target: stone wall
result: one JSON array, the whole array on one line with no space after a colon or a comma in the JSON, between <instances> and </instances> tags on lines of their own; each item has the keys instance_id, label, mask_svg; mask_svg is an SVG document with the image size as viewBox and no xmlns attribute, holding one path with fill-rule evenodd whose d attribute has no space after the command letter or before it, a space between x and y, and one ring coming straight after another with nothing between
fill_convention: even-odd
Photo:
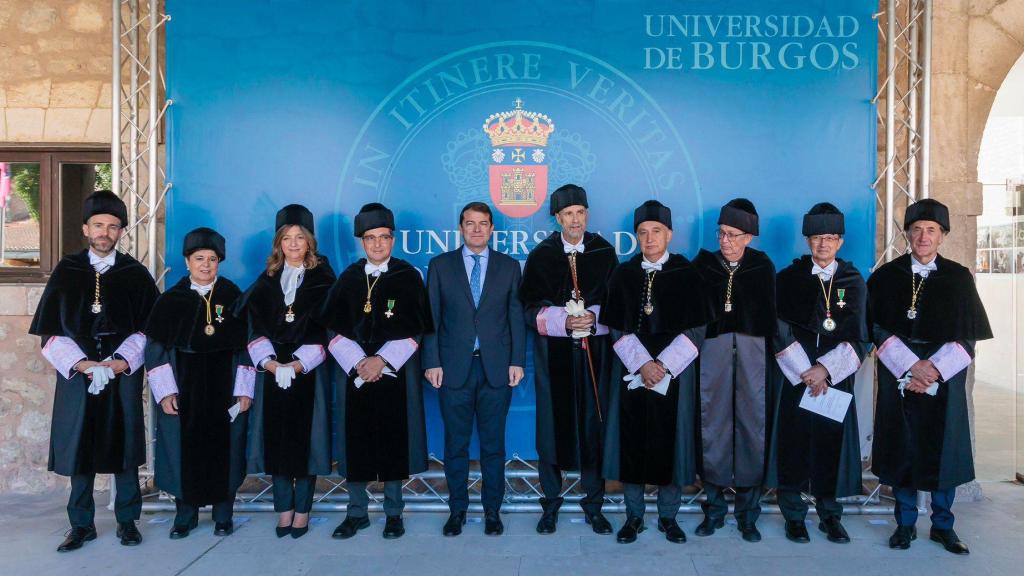
<instances>
[{"instance_id":1,"label":"stone wall","mask_svg":"<svg viewBox=\"0 0 1024 576\"><path fill-rule=\"evenodd\" d=\"M0 0L0 144L41 143L109 143L111 118L111 21L109 0ZM39 352L39 339L26 334L41 291L41 286L0 284L0 492L38 493L65 486L66 479L47 472L48 442L55 376Z\"/></svg>"},{"instance_id":2,"label":"stone wall","mask_svg":"<svg viewBox=\"0 0 1024 576\"><path fill-rule=\"evenodd\" d=\"M111 120L111 10L109 0L0 0L0 92L0 143L32 142L61 143L109 143Z\"/></svg>"}]
</instances>

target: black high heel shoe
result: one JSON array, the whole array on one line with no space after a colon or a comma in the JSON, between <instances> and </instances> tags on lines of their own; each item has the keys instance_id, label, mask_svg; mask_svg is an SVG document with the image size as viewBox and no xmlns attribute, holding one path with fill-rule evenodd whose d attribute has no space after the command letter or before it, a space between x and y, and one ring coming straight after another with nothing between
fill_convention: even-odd
<instances>
[{"instance_id":1,"label":"black high heel shoe","mask_svg":"<svg viewBox=\"0 0 1024 576\"><path fill-rule=\"evenodd\" d=\"M309 529L309 513L306 513L306 525L302 527L295 527L294 524L291 528L291 535L293 539L297 539L301 537L307 533ZM293 515L293 525L295 520Z\"/></svg>"}]
</instances>

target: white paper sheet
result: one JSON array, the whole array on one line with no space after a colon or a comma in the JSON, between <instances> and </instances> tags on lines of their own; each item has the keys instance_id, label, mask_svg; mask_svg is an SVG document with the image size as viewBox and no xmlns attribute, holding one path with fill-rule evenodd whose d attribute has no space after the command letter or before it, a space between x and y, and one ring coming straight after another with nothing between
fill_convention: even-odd
<instances>
[{"instance_id":1,"label":"white paper sheet","mask_svg":"<svg viewBox=\"0 0 1024 576\"><path fill-rule=\"evenodd\" d=\"M241 412L241 402L237 402L228 409L229 418L232 423Z\"/></svg>"},{"instance_id":2,"label":"white paper sheet","mask_svg":"<svg viewBox=\"0 0 1024 576\"><path fill-rule=\"evenodd\" d=\"M827 392L814 397L810 396L811 389L807 388L800 402L799 407L841 423L844 420L850 404L853 398L853 395L844 391L833 388L829 388Z\"/></svg>"}]
</instances>

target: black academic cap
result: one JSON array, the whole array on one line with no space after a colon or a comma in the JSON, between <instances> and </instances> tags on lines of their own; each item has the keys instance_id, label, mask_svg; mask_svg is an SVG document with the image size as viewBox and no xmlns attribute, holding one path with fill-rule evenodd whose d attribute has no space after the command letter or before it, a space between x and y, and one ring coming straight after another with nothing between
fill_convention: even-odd
<instances>
[{"instance_id":1,"label":"black academic cap","mask_svg":"<svg viewBox=\"0 0 1024 576\"><path fill-rule=\"evenodd\" d=\"M108 214L117 217L121 222L122 227L127 226L127 209L125 203L116 195L108 190L104 190L95 192L87 197L83 203L83 223L87 223L90 217L99 214Z\"/></svg>"},{"instance_id":2,"label":"black academic cap","mask_svg":"<svg viewBox=\"0 0 1024 576\"><path fill-rule=\"evenodd\" d=\"M648 200L635 209L634 214L634 231L636 231L641 223L647 221L655 221L664 225L671 230L672 224L671 210L656 200Z\"/></svg>"},{"instance_id":3,"label":"black academic cap","mask_svg":"<svg viewBox=\"0 0 1024 576\"><path fill-rule=\"evenodd\" d=\"M383 227L389 228L393 231L395 228L395 222L393 212L381 203L369 203L362 207L354 219L354 235L361 238L367 230Z\"/></svg>"},{"instance_id":4,"label":"black academic cap","mask_svg":"<svg viewBox=\"0 0 1024 576\"><path fill-rule=\"evenodd\" d=\"M305 207L299 204L289 204L277 212L276 219L275 230L279 230L282 226L289 225L300 225L311 233L314 233L314 219L312 213Z\"/></svg>"},{"instance_id":5,"label":"black academic cap","mask_svg":"<svg viewBox=\"0 0 1024 576\"><path fill-rule=\"evenodd\" d=\"M187 258L196 251L206 249L214 251L221 261L226 260L225 241L223 236L211 228L203 227L199 227L189 232L185 237L183 243L183 255Z\"/></svg>"},{"instance_id":6,"label":"black academic cap","mask_svg":"<svg viewBox=\"0 0 1024 576\"><path fill-rule=\"evenodd\" d=\"M575 205L580 205L584 207L589 207L588 203L586 190L578 185L572 184L566 184L555 190L551 197L550 204L550 214L554 215L567 207Z\"/></svg>"},{"instance_id":7,"label":"black academic cap","mask_svg":"<svg viewBox=\"0 0 1024 576\"><path fill-rule=\"evenodd\" d=\"M835 206L831 203L823 202L814 205L807 214L803 216L802 234L807 237L815 235L830 234L844 235L845 231L845 221L843 213Z\"/></svg>"},{"instance_id":8,"label":"black academic cap","mask_svg":"<svg viewBox=\"0 0 1024 576\"><path fill-rule=\"evenodd\" d=\"M940 202L930 198L920 200L908 206L905 213L904 224L904 230L908 230L914 222L922 220L929 221L933 221L939 224L944 231L948 233L950 230L950 223L948 207Z\"/></svg>"},{"instance_id":9,"label":"black academic cap","mask_svg":"<svg viewBox=\"0 0 1024 576\"><path fill-rule=\"evenodd\" d=\"M757 212L752 202L744 198L737 198L730 201L721 208L720 214L717 224L731 226L755 236L759 235L759 220Z\"/></svg>"}]
</instances>

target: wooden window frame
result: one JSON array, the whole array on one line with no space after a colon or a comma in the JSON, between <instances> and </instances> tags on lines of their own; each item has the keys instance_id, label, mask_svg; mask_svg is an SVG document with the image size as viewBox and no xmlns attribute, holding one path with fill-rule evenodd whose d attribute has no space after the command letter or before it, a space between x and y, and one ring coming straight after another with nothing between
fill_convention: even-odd
<instances>
[{"instance_id":1,"label":"wooden window frame","mask_svg":"<svg viewBox=\"0 0 1024 576\"><path fill-rule=\"evenodd\" d=\"M111 163L111 151L108 145L99 146L81 145L58 146L42 145L0 146L0 161L22 163L38 163L40 167L40 262L38 267L27 268L17 267L0 267L0 285L8 284L45 283L61 258L60 248L62 244L60 218L63 207L63 197L60 187L61 164L102 163Z\"/></svg>"}]
</instances>

